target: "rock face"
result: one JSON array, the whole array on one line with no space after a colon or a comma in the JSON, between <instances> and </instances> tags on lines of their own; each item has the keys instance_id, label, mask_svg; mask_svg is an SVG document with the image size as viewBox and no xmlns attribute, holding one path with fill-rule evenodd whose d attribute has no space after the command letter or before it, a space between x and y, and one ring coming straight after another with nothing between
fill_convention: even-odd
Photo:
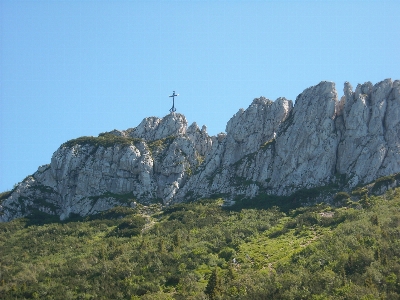
<instances>
[{"instance_id":1,"label":"rock face","mask_svg":"<svg viewBox=\"0 0 400 300\"><path fill-rule=\"evenodd\" d=\"M380 177L400 172L400 82L388 79L374 85L369 82L357 86L354 92L349 82L344 84L344 95L339 102L334 82L322 82L303 91L297 98L294 107L291 100L283 98L271 101L263 97L256 98L246 110L241 109L227 122L226 133L210 137L205 126L200 129L195 122L189 126L184 115L172 113L161 119L155 117L145 118L137 127L122 131L116 130L94 137L84 137L64 143L53 155L50 164L40 167L36 173L19 183L7 198L2 199L0 221L8 221L37 211L57 215L63 220L73 213L83 216L100 212L117 205L134 205L134 201L145 203L161 201L165 204L190 200L219 194L230 200L238 196L252 197L260 193L279 195L288 195L301 189L322 186L334 183L339 178L345 178L343 188L351 188L360 183L368 183Z\"/></svg>"},{"instance_id":2,"label":"rock face","mask_svg":"<svg viewBox=\"0 0 400 300\"><path fill-rule=\"evenodd\" d=\"M354 93L350 85L346 81L344 90L345 96L343 100L344 106L337 119L338 127L342 129L338 149L337 169L339 173L347 174L350 178L349 185L354 186L361 182L368 182L373 180L377 177L399 172L400 162L400 81L392 82L389 78L373 86L370 82L357 86Z\"/></svg>"},{"instance_id":3,"label":"rock face","mask_svg":"<svg viewBox=\"0 0 400 300\"><path fill-rule=\"evenodd\" d=\"M138 127L124 131L115 130L96 137L85 137L70 141L64 144L54 153L50 164L40 167L36 173L28 177L14 189L11 195L2 204L3 208L0 220L5 221L28 214L36 210L58 215L63 219L67 218L71 213L82 215L94 214L111 208L117 205L134 205L134 200L146 203L162 200L166 204L172 201L180 186L184 185L188 178L201 162L212 145L212 139L207 133L204 125L201 131L195 122L187 128L186 118L180 114L171 114L161 119L152 117L144 119Z\"/></svg>"}]
</instances>

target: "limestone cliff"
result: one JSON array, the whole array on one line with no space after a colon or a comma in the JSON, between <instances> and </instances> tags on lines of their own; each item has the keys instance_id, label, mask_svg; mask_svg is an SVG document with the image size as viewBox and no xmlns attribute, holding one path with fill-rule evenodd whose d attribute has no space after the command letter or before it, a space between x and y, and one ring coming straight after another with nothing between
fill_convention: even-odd
<instances>
[{"instance_id":1,"label":"limestone cliff","mask_svg":"<svg viewBox=\"0 0 400 300\"><path fill-rule=\"evenodd\" d=\"M246 110L240 109L227 123L226 132L215 136L209 136L204 125L201 130L195 122L188 127L186 119L182 114L172 113L161 119L155 117L145 118L137 127L121 131L116 130L93 137L84 137L66 142L54 153L49 165L41 166L36 173L26 178L2 201L0 221L6 221L38 211L58 215L64 220L72 213L83 215L94 214L118 205L135 205L135 201L146 203L161 201L165 204L201 198L218 194L230 199L240 196L252 197L260 193L280 195L288 195L298 190L337 183L340 177L343 190L370 182L380 177L400 172L400 82L388 79L374 85L369 82L357 86L354 92L349 82L344 85L344 95L339 101L334 83L322 82L303 91L297 98L294 106L291 100L283 98L271 101L263 97L255 99Z\"/></svg>"}]
</instances>

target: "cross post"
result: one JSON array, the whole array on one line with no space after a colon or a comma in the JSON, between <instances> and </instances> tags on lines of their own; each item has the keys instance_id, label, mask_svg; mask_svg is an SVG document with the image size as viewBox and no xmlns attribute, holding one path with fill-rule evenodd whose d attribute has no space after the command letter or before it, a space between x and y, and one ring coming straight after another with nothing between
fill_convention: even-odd
<instances>
[{"instance_id":1,"label":"cross post","mask_svg":"<svg viewBox=\"0 0 400 300\"><path fill-rule=\"evenodd\" d=\"M171 109L170 110L171 113L176 111L176 109L174 105L174 97L179 96L179 94L175 94L175 91L173 91L173 94L168 97L172 97L173 99L173 105Z\"/></svg>"}]
</instances>

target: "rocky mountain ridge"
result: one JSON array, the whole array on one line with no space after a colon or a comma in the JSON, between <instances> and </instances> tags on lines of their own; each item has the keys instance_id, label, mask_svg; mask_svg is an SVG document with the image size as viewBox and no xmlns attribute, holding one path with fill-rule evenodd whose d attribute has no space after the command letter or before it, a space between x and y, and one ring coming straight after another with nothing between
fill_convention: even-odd
<instances>
[{"instance_id":1,"label":"rocky mountain ridge","mask_svg":"<svg viewBox=\"0 0 400 300\"><path fill-rule=\"evenodd\" d=\"M400 172L400 81L387 79L374 85L369 82L357 85L355 92L347 81L344 86L344 96L339 100L334 83L325 81L306 89L296 98L296 102L282 98L272 101L262 97L256 98L246 110L240 109L227 123L226 132L210 137L205 126L200 129L196 123L189 126L185 117L177 113L172 113L160 119L155 117L145 118L137 127L122 131L116 130L93 137L84 137L66 142L52 155L51 164L39 167L38 171L26 178L2 199L0 221L7 221L38 211L58 215L62 220L73 214L85 215L98 213L117 205L135 205L135 201L143 203L158 201L167 204L207 197L218 194L228 200L243 197L253 197L260 194L289 195L299 190L340 183L342 190L350 189L360 184L366 184L380 177Z\"/></svg>"}]
</instances>

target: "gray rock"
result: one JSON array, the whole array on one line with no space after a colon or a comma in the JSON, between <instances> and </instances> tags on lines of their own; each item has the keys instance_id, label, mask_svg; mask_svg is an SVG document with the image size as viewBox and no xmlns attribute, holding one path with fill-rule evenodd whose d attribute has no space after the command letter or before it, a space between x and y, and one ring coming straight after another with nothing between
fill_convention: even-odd
<instances>
[{"instance_id":1,"label":"gray rock","mask_svg":"<svg viewBox=\"0 0 400 300\"><path fill-rule=\"evenodd\" d=\"M352 93L350 85L345 85L345 93L346 101L343 114L344 124L338 149L337 171L342 174L346 174L349 179L349 186L353 187L360 183L367 183L372 181L378 177L395 173L399 171L399 116L399 110L398 83L394 84L389 78L373 86L370 82L357 86L356 91Z\"/></svg>"},{"instance_id":2,"label":"gray rock","mask_svg":"<svg viewBox=\"0 0 400 300\"><path fill-rule=\"evenodd\" d=\"M325 81L306 89L297 97L295 105L289 100L282 98L272 101L262 97L254 99L246 110L240 109L227 123L226 132L213 136L208 135L206 125L201 128L195 123L189 126L184 115L172 113L160 119L155 117L145 118L137 127L124 130L116 130L103 134L98 138L82 138L64 144L54 153L49 165L40 166L34 174L24 179L1 204L0 221L7 221L27 215L38 210L65 219L72 213L83 216L98 213L118 205L135 207L137 202L148 203L159 201L167 204L220 194L229 202L238 197L253 197L261 193L280 195L288 195L301 189L317 187L335 183L338 177L346 178L344 189L371 182L380 177L400 173L400 82L388 79L374 85L369 82L357 85L355 92L347 81L344 86L344 95L339 102L334 83Z\"/></svg>"},{"instance_id":3,"label":"gray rock","mask_svg":"<svg viewBox=\"0 0 400 300\"><path fill-rule=\"evenodd\" d=\"M145 118L130 134L131 137L144 139L147 141L153 141L165 138L169 136L180 136L186 134L187 124L186 118L182 115L177 113L171 113L165 117L161 119L154 117Z\"/></svg>"}]
</instances>

